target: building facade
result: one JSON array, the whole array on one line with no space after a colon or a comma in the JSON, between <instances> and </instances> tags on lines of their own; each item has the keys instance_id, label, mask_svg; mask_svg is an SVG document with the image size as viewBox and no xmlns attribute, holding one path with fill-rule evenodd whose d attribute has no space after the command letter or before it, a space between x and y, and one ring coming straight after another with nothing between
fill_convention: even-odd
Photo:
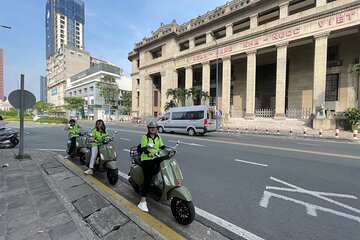
<instances>
[{"instance_id":1,"label":"building facade","mask_svg":"<svg viewBox=\"0 0 360 240\"><path fill-rule=\"evenodd\" d=\"M60 48L56 54L51 56L47 61L47 76L46 74L47 82L47 101L57 106L63 106L64 104L65 90L67 86L67 79L68 79L82 71L83 71L89 68L91 64L91 58L88 52L82 50L77 48L72 48L65 45Z\"/></svg>"},{"instance_id":2,"label":"building facade","mask_svg":"<svg viewBox=\"0 0 360 240\"><path fill-rule=\"evenodd\" d=\"M63 45L67 45L71 47L80 49L84 49L84 40L85 8L84 3L80 0L47 0L46 7L46 58L49 59L53 54L54 56Z\"/></svg>"},{"instance_id":3,"label":"building facade","mask_svg":"<svg viewBox=\"0 0 360 240\"><path fill-rule=\"evenodd\" d=\"M86 118L94 120L99 119L106 119L105 115L110 115L114 120L121 114L119 110L119 104L117 100L110 108L109 114L105 112L108 107L105 103L105 98L102 96L100 91L97 87L97 85L105 75L109 76L114 77L116 82L120 81L121 75L121 69L115 66L103 63L96 63L89 68L69 78L66 90L66 97L81 97L85 100L84 105L84 114ZM120 91L122 87L119 85Z\"/></svg>"},{"instance_id":4,"label":"building facade","mask_svg":"<svg viewBox=\"0 0 360 240\"><path fill-rule=\"evenodd\" d=\"M163 114L165 103L170 100L165 97L168 88L198 88L210 94L209 105L215 105L216 79L216 70L218 70L219 111L225 119L238 118L272 117L276 119L283 119L287 117L306 118L318 108L325 108L328 113L343 112L347 107L358 107L359 76L350 72L352 65L359 62L360 50L360 2L356 0L278 0L271 1L260 0L234 0L207 13L178 26L175 20L169 24L164 24L149 37L136 44L128 56L132 64L132 94L133 98L132 117L152 117ZM216 68L216 58L220 62ZM188 100L187 105L192 103Z\"/></svg>"},{"instance_id":5,"label":"building facade","mask_svg":"<svg viewBox=\"0 0 360 240\"><path fill-rule=\"evenodd\" d=\"M3 49L0 49L0 101L4 101L4 72L3 55Z\"/></svg>"},{"instance_id":6,"label":"building facade","mask_svg":"<svg viewBox=\"0 0 360 240\"><path fill-rule=\"evenodd\" d=\"M46 77L42 76L40 76L40 101L48 102L47 101L47 81Z\"/></svg>"}]
</instances>

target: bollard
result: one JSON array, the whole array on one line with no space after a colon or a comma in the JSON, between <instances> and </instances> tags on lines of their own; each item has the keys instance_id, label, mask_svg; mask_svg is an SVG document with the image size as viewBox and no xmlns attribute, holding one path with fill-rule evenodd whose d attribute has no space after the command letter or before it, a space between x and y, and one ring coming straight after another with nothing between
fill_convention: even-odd
<instances>
[{"instance_id":1,"label":"bollard","mask_svg":"<svg viewBox=\"0 0 360 240\"><path fill-rule=\"evenodd\" d=\"M248 125L246 128L246 133L248 133Z\"/></svg>"},{"instance_id":2,"label":"bollard","mask_svg":"<svg viewBox=\"0 0 360 240\"><path fill-rule=\"evenodd\" d=\"M269 131L267 126L266 129L266 134L269 134Z\"/></svg>"},{"instance_id":3,"label":"bollard","mask_svg":"<svg viewBox=\"0 0 360 240\"><path fill-rule=\"evenodd\" d=\"M230 133L230 127L228 127L228 131L226 132Z\"/></svg>"},{"instance_id":4,"label":"bollard","mask_svg":"<svg viewBox=\"0 0 360 240\"><path fill-rule=\"evenodd\" d=\"M303 133L304 136L306 136L306 128L305 126Z\"/></svg>"},{"instance_id":5,"label":"bollard","mask_svg":"<svg viewBox=\"0 0 360 240\"><path fill-rule=\"evenodd\" d=\"M239 130L238 126L236 130L237 132L239 135Z\"/></svg>"},{"instance_id":6,"label":"bollard","mask_svg":"<svg viewBox=\"0 0 360 240\"><path fill-rule=\"evenodd\" d=\"M257 134L257 125L255 128L255 134Z\"/></svg>"},{"instance_id":7,"label":"bollard","mask_svg":"<svg viewBox=\"0 0 360 240\"><path fill-rule=\"evenodd\" d=\"M335 132L335 138L339 138L339 129L336 129Z\"/></svg>"},{"instance_id":8,"label":"bollard","mask_svg":"<svg viewBox=\"0 0 360 240\"><path fill-rule=\"evenodd\" d=\"M220 125L220 129L221 133L223 130L222 129L222 125Z\"/></svg>"},{"instance_id":9,"label":"bollard","mask_svg":"<svg viewBox=\"0 0 360 240\"><path fill-rule=\"evenodd\" d=\"M290 136L292 136L293 132L292 133L292 128L290 128Z\"/></svg>"},{"instance_id":10,"label":"bollard","mask_svg":"<svg viewBox=\"0 0 360 240\"><path fill-rule=\"evenodd\" d=\"M353 133L353 139L358 139L358 130L354 130Z\"/></svg>"},{"instance_id":11,"label":"bollard","mask_svg":"<svg viewBox=\"0 0 360 240\"><path fill-rule=\"evenodd\" d=\"M279 128L277 128L277 129L277 133L279 136L280 132Z\"/></svg>"},{"instance_id":12,"label":"bollard","mask_svg":"<svg viewBox=\"0 0 360 240\"><path fill-rule=\"evenodd\" d=\"M323 137L323 130L321 128L319 131L319 137Z\"/></svg>"}]
</instances>

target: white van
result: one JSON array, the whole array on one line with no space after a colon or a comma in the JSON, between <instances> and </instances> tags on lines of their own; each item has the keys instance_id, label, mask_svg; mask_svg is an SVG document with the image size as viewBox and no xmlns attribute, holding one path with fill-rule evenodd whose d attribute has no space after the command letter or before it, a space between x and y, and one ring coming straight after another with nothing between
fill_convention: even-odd
<instances>
[{"instance_id":1,"label":"white van","mask_svg":"<svg viewBox=\"0 0 360 240\"><path fill-rule=\"evenodd\" d=\"M157 121L158 125L159 132L172 132L187 133L191 136L198 134L203 135L208 132L216 131L215 113L214 109L206 105L201 105L197 106L193 106L179 107L172 108L161 118Z\"/></svg>"}]
</instances>

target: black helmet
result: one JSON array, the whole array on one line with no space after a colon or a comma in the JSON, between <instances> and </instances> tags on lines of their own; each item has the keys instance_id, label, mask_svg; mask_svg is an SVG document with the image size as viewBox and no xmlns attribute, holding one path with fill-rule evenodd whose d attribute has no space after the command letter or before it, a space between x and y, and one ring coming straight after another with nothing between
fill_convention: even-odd
<instances>
[{"instance_id":1,"label":"black helmet","mask_svg":"<svg viewBox=\"0 0 360 240\"><path fill-rule=\"evenodd\" d=\"M157 128L158 126L157 122L154 120L153 120L149 122L147 126L147 128Z\"/></svg>"}]
</instances>

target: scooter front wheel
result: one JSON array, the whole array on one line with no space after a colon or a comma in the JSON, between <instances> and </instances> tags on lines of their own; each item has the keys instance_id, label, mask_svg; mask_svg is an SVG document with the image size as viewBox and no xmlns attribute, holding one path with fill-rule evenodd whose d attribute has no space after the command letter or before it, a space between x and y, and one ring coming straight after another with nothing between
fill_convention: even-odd
<instances>
[{"instance_id":1,"label":"scooter front wheel","mask_svg":"<svg viewBox=\"0 0 360 240\"><path fill-rule=\"evenodd\" d=\"M195 217L195 210L192 201L187 201L174 197L171 201L171 210L174 217L177 222L183 225L187 225L193 222L193 221Z\"/></svg>"},{"instance_id":2,"label":"scooter front wheel","mask_svg":"<svg viewBox=\"0 0 360 240\"><path fill-rule=\"evenodd\" d=\"M111 185L115 185L118 181L118 173L117 169L107 169L107 176L108 180Z\"/></svg>"}]
</instances>

